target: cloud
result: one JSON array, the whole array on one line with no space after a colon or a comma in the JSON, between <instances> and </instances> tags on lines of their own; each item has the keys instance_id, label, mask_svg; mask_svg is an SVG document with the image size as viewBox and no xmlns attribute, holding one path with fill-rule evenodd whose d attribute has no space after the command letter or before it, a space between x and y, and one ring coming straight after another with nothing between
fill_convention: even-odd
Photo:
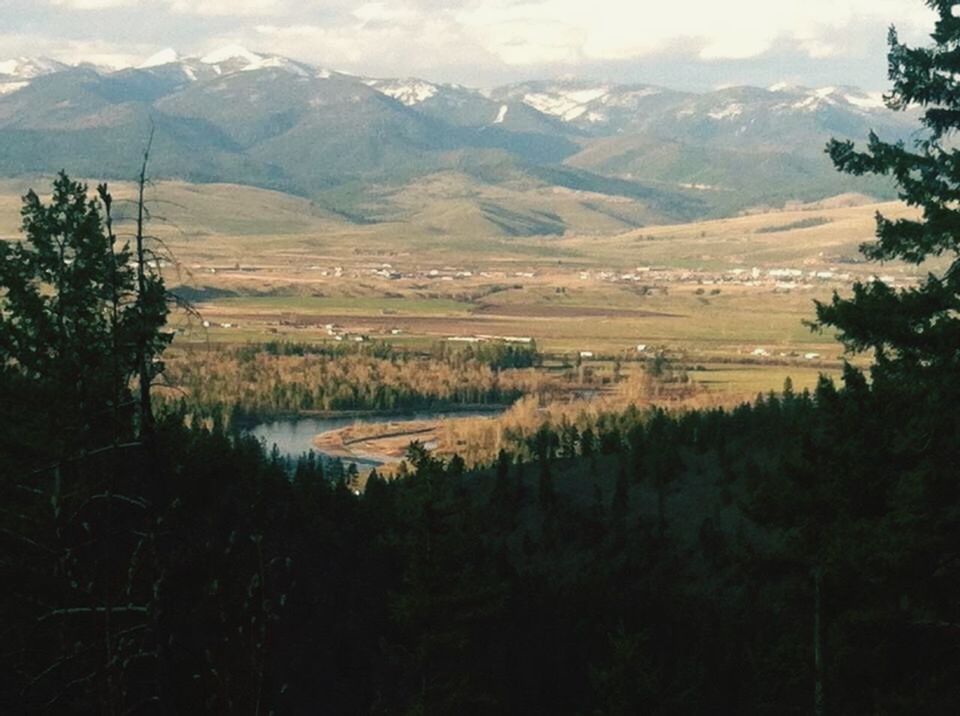
<instances>
[{"instance_id":1,"label":"cloud","mask_svg":"<svg viewBox=\"0 0 960 716\"><path fill-rule=\"evenodd\" d=\"M904 12L903 4L890 0L776 0L726 0L692 0L670 3L629 0L534 0L519 3L506 0L491 0L464 7L457 15L458 23L476 35L485 47L509 64L532 64L564 58L580 57L595 60L616 60L644 57L690 41L701 46L699 57L704 60L741 59L759 56L781 41L799 41L798 46L812 56L824 56L827 47L818 37L839 27L848 28L866 22L873 24L898 19L910 25L929 24L930 13L917 3L918 9Z\"/></svg>"},{"instance_id":2,"label":"cloud","mask_svg":"<svg viewBox=\"0 0 960 716\"><path fill-rule=\"evenodd\" d=\"M178 14L204 16L235 17L258 16L263 17L286 14L288 10L286 3L275 0L167 0L171 11ZM94 2L99 0L90 0Z\"/></svg>"},{"instance_id":3,"label":"cloud","mask_svg":"<svg viewBox=\"0 0 960 716\"><path fill-rule=\"evenodd\" d=\"M148 4L163 11L169 11L175 14L218 17L270 16L287 14L289 10L287 3L280 0L152 0L78 0L46 0L51 5L69 10L87 11L134 7L148 8Z\"/></svg>"},{"instance_id":4,"label":"cloud","mask_svg":"<svg viewBox=\"0 0 960 716\"><path fill-rule=\"evenodd\" d=\"M80 11L110 9L124 7L131 7L140 4L140 0L49 0L50 4L67 9Z\"/></svg>"},{"instance_id":5,"label":"cloud","mask_svg":"<svg viewBox=\"0 0 960 716\"><path fill-rule=\"evenodd\" d=\"M10 34L0 34L0 47L5 48L10 56L44 56L70 64L89 63L104 67L117 68L129 67L138 63L151 49L150 45L138 44L121 44L98 40L75 40L56 38L49 38L32 34Z\"/></svg>"},{"instance_id":6,"label":"cloud","mask_svg":"<svg viewBox=\"0 0 960 716\"><path fill-rule=\"evenodd\" d=\"M669 78L668 69L680 63L701 68L766 68L768 72L779 72L776 58L789 58L793 69L806 60L812 67L831 62L841 82L852 66L871 73L870 83L882 81L885 68L882 51L886 26L894 22L908 41L924 41L933 16L920 0L689 0L678 2L655 0L0 0L14 5L5 31L47 32L44 44L56 47L56 36L129 46L131 36L150 44L147 53L171 45L186 53L201 52L228 41L345 70L384 75L415 74L456 81L585 72L603 75L608 67L623 75L641 68L661 67L647 74ZM96 25L77 16L102 9ZM8 46L0 45L0 57L11 52ZM754 76L752 69L739 76Z\"/></svg>"},{"instance_id":7,"label":"cloud","mask_svg":"<svg viewBox=\"0 0 960 716\"><path fill-rule=\"evenodd\" d=\"M368 74L384 74L388 75L421 73L436 78L440 57L445 68L493 64L497 61L443 17L417 19L415 23L387 23L364 14L364 19L354 18L352 23L334 27L311 25L282 26L266 24L256 26L253 34L235 38L256 48L267 49L308 61L318 62L332 68Z\"/></svg>"}]
</instances>

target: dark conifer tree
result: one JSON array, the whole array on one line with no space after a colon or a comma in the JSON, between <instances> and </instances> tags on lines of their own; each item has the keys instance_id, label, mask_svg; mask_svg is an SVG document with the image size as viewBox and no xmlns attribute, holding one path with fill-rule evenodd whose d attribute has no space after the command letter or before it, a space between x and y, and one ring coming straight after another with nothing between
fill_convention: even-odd
<instances>
[{"instance_id":1,"label":"dark conifer tree","mask_svg":"<svg viewBox=\"0 0 960 716\"><path fill-rule=\"evenodd\" d=\"M953 14L957 4L950 0L925 0L938 16L932 38L934 45L920 49L901 44L895 29L890 29L888 63L893 89L884 99L892 110L920 107L922 131L909 147L903 142L887 143L871 131L865 152L857 150L853 142L832 140L826 149L838 170L855 175L873 174L893 177L898 186L901 200L921 210L921 217L892 220L877 214L876 241L860 247L866 258L877 261L901 260L918 265L933 257L950 256L951 264L939 275L930 273L918 287L898 290L878 281L855 283L852 299L835 295L830 303L817 303L818 325L836 327L845 346L855 351L873 350L877 361L875 372L913 376L929 371L956 373L960 363L960 205L960 151L950 139L960 126L960 83L958 53L960 18Z\"/></svg>"}]
</instances>

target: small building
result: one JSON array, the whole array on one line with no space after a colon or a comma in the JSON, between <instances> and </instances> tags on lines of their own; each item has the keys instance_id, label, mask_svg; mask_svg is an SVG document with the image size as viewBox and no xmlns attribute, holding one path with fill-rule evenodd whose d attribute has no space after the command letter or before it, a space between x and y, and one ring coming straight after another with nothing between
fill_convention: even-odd
<instances>
[{"instance_id":1,"label":"small building","mask_svg":"<svg viewBox=\"0 0 960 716\"><path fill-rule=\"evenodd\" d=\"M580 358L593 358L595 354L591 351L580 351L579 354Z\"/></svg>"}]
</instances>

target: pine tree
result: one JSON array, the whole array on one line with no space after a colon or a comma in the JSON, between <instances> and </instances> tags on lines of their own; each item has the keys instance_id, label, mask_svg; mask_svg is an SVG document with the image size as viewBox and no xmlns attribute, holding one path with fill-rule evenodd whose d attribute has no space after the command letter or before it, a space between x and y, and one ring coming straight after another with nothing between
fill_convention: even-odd
<instances>
[{"instance_id":1,"label":"pine tree","mask_svg":"<svg viewBox=\"0 0 960 716\"><path fill-rule=\"evenodd\" d=\"M51 201L46 205L33 190L23 198L22 225L25 240L16 244L0 244L0 290L5 295L0 319L0 369L8 373L8 379L28 382L35 392L33 409L44 409L51 415L50 436L57 444L46 445L47 457L83 446L87 450L101 447L100 442L120 440L129 417L120 416L121 407L130 403L129 382L138 371L141 357L152 363L169 340L159 330L166 318L165 294L162 281L149 273L138 285L134 254L129 246L118 241L112 230L111 197L105 184L98 187L99 200L90 198L87 186L60 174L54 183Z\"/></svg>"},{"instance_id":2,"label":"pine tree","mask_svg":"<svg viewBox=\"0 0 960 716\"><path fill-rule=\"evenodd\" d=\"M950 256L950 266L940 275L929 274L919 287L897 290L880 281L854 284L852 298L844 299L835 294L830 303L817 303L817 326L833 326L848 349L855 351L873 350L877 363L874 374L917 378L923 375L953 373L960 365L960 205L960 152L949 139L960 126L960 19L953 14L955 3L949 0L925 0L938 15L931 47L915 48L901 44L895 29L890 28L888 61L893 90L884 98L891 109L922 108L922 132L909 149L902 141L887 144L871 131L866 151L857 151L852 141L832 140L826 149L838 170L855 175L873 174L893 177L898 185L901 200L921 210L921 217L892 220L877 214L876 241L860 247L865 257L876 261L901 260L918 265L931 258Z\"/></svg>"}]
</instances>

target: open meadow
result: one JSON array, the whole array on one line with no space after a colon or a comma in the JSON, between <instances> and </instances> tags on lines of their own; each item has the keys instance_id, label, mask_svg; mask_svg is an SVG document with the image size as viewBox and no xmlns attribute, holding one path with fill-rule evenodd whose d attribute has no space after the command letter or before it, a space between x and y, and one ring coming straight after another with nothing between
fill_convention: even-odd
<instances>
[{"instance_id":1,"label":"open meadow","mask_svg":"<svg viewBox=\"0 0 960 716\"><path fill-rule=\"evenodd\" d=\"M814 303L878 271L859 257L857 246L872 237L875 212L901 218L909 211L896 203L876 205L857 195L692 224L648 226L623 233L597 221L557 236L504 236L462 215L463 207L450 199L443 222L416 212L398 220L355 225L298 197L249 187L160 182L149 187L150 228L167 283L196 313L177 312L172 321L177 333L174 347L285 341L331 343L385 341L400 349L423 351L444 340L466 345L495 339L532 343L548 357L602 367L613 361L645 360L661 351L685 366L691 379L713 390L739 396L779 389L789 375L797 388L813 386L820 372L835 374L842 363L842 350L832 335L813 332L803 322L814 317ZM0 237L17 236L19 197L29 186L46 186L39 180L7 180L0 184ZM121 232L130 230L132 185L115 184ZM916 267L889 265L878 278L895 285L909 285L920 275ZM569 191L562 199L574 205L592 199ZM429 191L455 193L456 182L444 189L433 185Z\"/></svg>"}]
</instances>

